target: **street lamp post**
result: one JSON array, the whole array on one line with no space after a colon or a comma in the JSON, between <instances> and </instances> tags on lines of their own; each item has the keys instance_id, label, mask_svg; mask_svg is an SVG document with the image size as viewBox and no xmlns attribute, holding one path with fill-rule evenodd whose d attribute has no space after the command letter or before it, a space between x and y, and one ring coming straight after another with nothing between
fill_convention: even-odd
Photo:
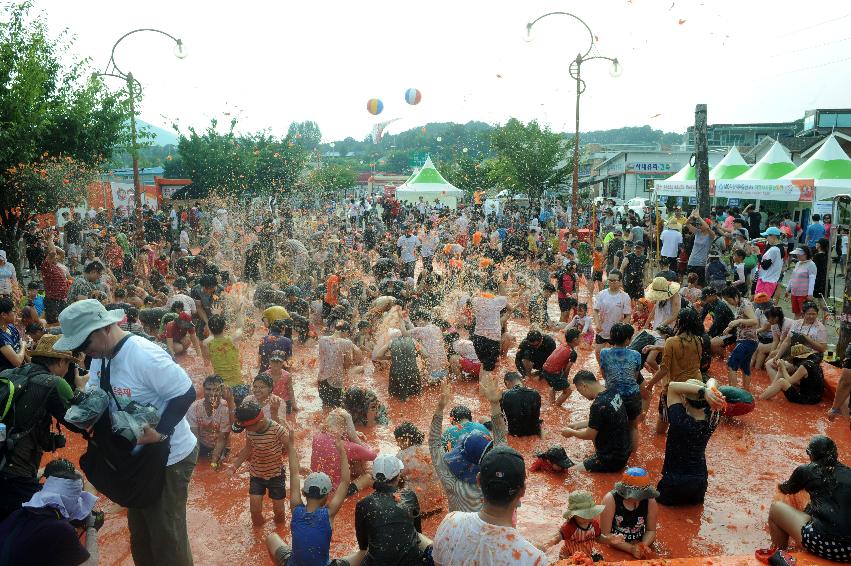
<instances>
[{"instance_id":1,"label":"street lamp post","mask_svg":"<svg viewBox=\"0 0 851 566\"><path fill-rule=\"evenodd\" d=\"M97 73L98 76L105 76L118 78L126 82L130 108L131 150L133 173L134 201L136 224L136 229L139 234L143 232L142 209L142 188L139 171L139 149L137 141L137 133L135 116L136 108L136 94L141 92L142 86L131 72L125 72L116 66L114 55L117 47L128 36L141 32L154 32L168 37L175 43L174 54L179 59L185 58L187 54L185 47L181 39L177 38L166 32L151 28L140 28L129 32L120 37L113 45L109 62L104 73Z\"/></svg>"},{"instance_id":2,"label":"street lamp post","mask_svg":"<svg viewBox=\"0 0 851 566\"><path fill-rule=\"evenodd\" d=\"M576 82L575 119L575 129L573 155L573 179L571 213L571 222L573 229L577 230L578 220L579 188L579 158L580 116L580 98L585 89L585 83L581 78L581 67L583 63L597 59L607 60L611 63L610 74L615 77L619 76L622 72L622 66L618 60L619 59L597 55L588 57L595 44L594 35L587 23L576 15L566 12L549 12L526 24L526 41L532 41L532 28L537 22L549 16L556 15L568 16L576 20L584 26L589 35L589 44L587 50L583 53L579 53L569 66L569 74Z\"/></svg>"}]
</instances>

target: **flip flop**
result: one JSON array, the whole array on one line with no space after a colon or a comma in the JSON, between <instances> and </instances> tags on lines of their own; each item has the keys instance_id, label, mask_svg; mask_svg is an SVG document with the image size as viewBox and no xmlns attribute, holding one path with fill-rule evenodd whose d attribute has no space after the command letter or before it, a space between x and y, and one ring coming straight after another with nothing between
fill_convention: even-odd
<instances>
[{"instance_id":1,"label":"flip flop","mask_svg":"<svg viewBox=\"0 0 851 566\"><path fill-rule=\"evenodd\" d=\"M763 548L755 550L755 557L760 563L768 564L770 558L777 550L777 548Z\"/></svg>"}]
</instances>

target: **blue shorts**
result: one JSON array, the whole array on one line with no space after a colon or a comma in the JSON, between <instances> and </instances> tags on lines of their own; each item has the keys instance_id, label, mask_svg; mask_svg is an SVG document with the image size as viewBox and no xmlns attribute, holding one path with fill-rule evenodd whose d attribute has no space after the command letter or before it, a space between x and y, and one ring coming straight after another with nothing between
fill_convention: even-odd
<instances>
[{"instance_id":1,"label":"blue shorts","mask_svg":"<svg viewBox=\"0 0 851 566\"><path fill-rule=\"evenodd\" d=\"M727 362L728 368L735 371L741 369L744 375L750 376L750 365L751 359L759 344L757 340L745 340L738 341Z\"/></svg>"}]
</instances>

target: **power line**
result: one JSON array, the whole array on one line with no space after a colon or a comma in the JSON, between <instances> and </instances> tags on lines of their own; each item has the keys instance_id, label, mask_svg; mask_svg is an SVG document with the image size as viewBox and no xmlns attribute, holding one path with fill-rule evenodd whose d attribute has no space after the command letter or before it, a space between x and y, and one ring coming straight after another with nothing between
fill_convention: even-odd
<instances>
[{"instance_id":1,"label":"power line","mask_svg":"<svg viewBox=\"0 0 851 566\"><path fill-rule=\"evenodd\" d=\"M812 25L787 32L781 34L773 37L772 39L777 39L787 37L805 31L838 21L846 18L851 17L851 13L849 13L829 20L825 20L821 22Z\"/></svg>"},{"instance_id":2,"label":"power line","mask_svg":"<svg viewBox=\"0 0 851 566\"><path fill-rule=\"evenodd\" d=\"M801 48L769 56L768 59L781 57L787 55L827 46L847 41L851 38L851 36L843 38L834 41L826 42L819 44Z\"/></svg>"},{"instance_id":3,"label":"power line","mask_svg":"<svg viewBox=\"0 0 851 566\"><path fill-rule=\"evenodd\" d=\"M842 59L831 61L821 64L817 65L813 65L806 67L792 70L770 75L767 75L758 79L758 80L762 80L775 77L782 76L799 72L803 71L807 71L844 62L851 61L851 57L847 57Z\"/></svg>"}]
</instances>

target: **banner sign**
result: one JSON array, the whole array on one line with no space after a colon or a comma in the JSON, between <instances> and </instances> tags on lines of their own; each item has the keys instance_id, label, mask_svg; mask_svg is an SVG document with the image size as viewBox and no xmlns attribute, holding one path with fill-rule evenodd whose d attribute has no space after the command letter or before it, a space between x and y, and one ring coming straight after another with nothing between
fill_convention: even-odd
<instances>
[{"instance_id":1,"label":"banner sign","mask_svg":"<svg viewBox=\"0 0 851 566\"><path fill-rule=\"evenodd\" d=\"M815 188L814 180L810 179L802 180L755 180L741 181L729 180L714 182L710 180L710 197L717 197L790 202L812 202L814 198Z\"/></svg>"},{"instance_id":2,"label":"banner sign","mask_svg":"<svg viewBox=\"0 0 851 566\"><path fill-rule=\"evenodd\" d=\"M636 163L628 163L625 167L625 172L629 173L633 173L670 174L675 170L671 163L638 162Z\"/></svg>"},{"instance_id":3,"label":"banner sign","mask_svg":"<svg viewBox=\"0 0 851 566\"><path fill-rule=\"evenodd\" d=\"M654 185L654 189L659 196L695 196L696 194L694 181L656 181Z\"/></svg>"}]
</instances>

